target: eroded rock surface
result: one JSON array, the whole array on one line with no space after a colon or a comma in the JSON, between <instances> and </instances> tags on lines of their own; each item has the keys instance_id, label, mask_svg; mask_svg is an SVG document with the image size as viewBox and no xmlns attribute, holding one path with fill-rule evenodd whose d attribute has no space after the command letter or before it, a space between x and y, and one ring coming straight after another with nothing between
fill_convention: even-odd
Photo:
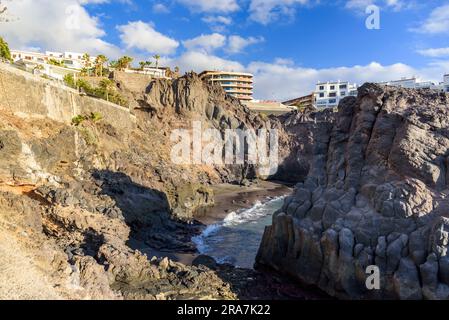
<instances>
[{"instance_id":1,"label":"eroded rock surface","mask_svg":"<svg viewBox=\"0 0 449 320\"><path fill-rule=\"evenodd\" d=\"M8 286L0 286L0 298L113 299L233 299L237 297L229 285L215 272L205 267L186 266L167 259L153 259L140 253L142 247L157 251L196 252L190 236L199 229L193 222L197 208L213 204L213 194L208 185L212 183L238 182L255 175L247 165L226 166L206 165L177 165L170 160L170 152L174 143L169 137L173 129L191 128L193 120L201 121L205 128L227 129L234 128L261 128L270 125L234 99L226 97L223 90L203 82L193 73L174 81L158 80L149 83L144 90L136 92L127 88L126 83L117 83L117 88L131 100L131 110L136 121L126 126L115 126L107 121L86 120L76 126L37 114L3 110L0 102L0 237L5 240L0 246L0 280L8 282ZM8 81L21 81L21 75L8 74Z\"/></svg>"},{"instance_id":2,"label":"eroded rock surface","mask_svg":"<svg viewBox=\"0 0 449 320\"><path fill-rule=\"evenodd\" d=\"M447 251L449 226L448 211L449 95L433 91L400 89L367 84L360 89L358 98L348 97L341 102L337 113L328 115L331 121L320 124L316 116L302 118L298 115L289 116L290 130L305 131L307 138L297 137L296 145L301 147L297 159L303 159L305 179L296 186L294 194L287 198L282 209L274 215L273 225L266 229L257 260L259 265L266 265L295 277L304 283L316 285L331 295L342 298L449 299ZM366 288L366 268L370 265L377 265L381 272L381 289L371 291ZM286 163L286 170L297 168L297 162Z\"/></svg>"}]
</instances>

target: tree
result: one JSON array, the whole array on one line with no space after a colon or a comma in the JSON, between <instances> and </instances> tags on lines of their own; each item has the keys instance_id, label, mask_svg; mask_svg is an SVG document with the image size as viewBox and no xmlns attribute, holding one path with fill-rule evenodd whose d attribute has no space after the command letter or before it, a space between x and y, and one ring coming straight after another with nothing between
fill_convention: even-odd
<instances>
[{"instance_id":1,"label":"tree","mask_svg":"<svg viewBox=\"0 0 449 320\"><path fill-rule=\"evenodd\" d=\"M110 61L109 66L111 68L117 69L118 67L118 61L116 60L112 60L114 61Z\"/></svg>"},{"instance_id":2,"label":"tree","mask_svg":"<svg viewBox=\"0 0 449 320\"><path fill-rule=\"evenodd\" d=\"M48 60L48 64L61 67L65 67L65 65L63 61L60 61L53 58L52 58Z\"/></svg>"},{"instance_id":3,"label":"tree","mask_svg":"<svg viewBox=\"0 0 449 320\"><path fill-rule=\"evenodd\" d=\"M87 53L85 53L82 58L83 64L84 62L84 67L87 71L87 75L90 76L91 60L90 55Z\"/></svg>"},{"instance_id":4,"label":"tree","mask_svg":"<svg viewBox=\"0 0 449 320\"><path fill-rule=\"evenodd\" d=\"M146 62L145 61L141 61L139 62L140 68L140 70L143 70L146 65Z\"/></svg>"},{"instance_id":5,"label":"tree","mask_svg":"<svg viewBox=\"0 0 449 320\"><path fill-rule=\"evenodd\" d=\"M90 59L90 55L87 53L85 53L82 58L83 64L84 62L84 67L87 68L89 68L91 64Z\"/></svg>"},{"instance_id":6,"label":"tree","mask_svg":"<svg viewBox=\"0 0 449 320\"><path fill-rule=\"evenodd\" d=\"M123 70L129 68L131 64L134 59L132 57L126 56L124 56L118 60L117 67L118 70Z\"/></svg>"},{"instance_id":7,"label":"tree","mask_svg":"<svg viewBox=\"0 0 449 320\"><path fill-rule=\"evenodd\" d=\"M113 90L115 87L115 82L109 79L102 79L99 84L99 87L104 90L104 91L106 95L106 100L109 101L109 92Z\"/></svg>"},{"instance_id":8,"label":"tree","mask_svg":"<svg viewBox=\"0 0 449 320\"><path fill-rule=\"evenodd\" d=\"M10 61L12 60L10 51L8 43L1 37L0 38L0 60L3 61Z\"/></svg>"},{"instance_id":9,"label":"tree","mask_svg":"<svg viewBox=\"0 0 449 320\"><path fill-rule=\"evenodd\" d=\"M96 57L95 64L95 72L97 76L103 76L104 65L108 60L108 58L104 55L99 55Z\"/></svg>"},{"instance_id":10,"label":"tree","mask_svg":"<svg viewBox=\"0 0 449 320\"><path fill-rule=\"evenodd\" d=\"M156 60L156 69L158 69L159 65L159 61L161 57L159 57L161 56L157 54L152 57Z\"/></svg>"}]
</instances>

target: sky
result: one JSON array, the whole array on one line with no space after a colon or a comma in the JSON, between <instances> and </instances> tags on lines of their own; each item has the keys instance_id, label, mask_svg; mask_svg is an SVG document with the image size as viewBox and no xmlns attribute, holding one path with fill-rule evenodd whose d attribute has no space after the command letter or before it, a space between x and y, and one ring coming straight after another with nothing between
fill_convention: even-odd
<instances>
[{"instance_id":1,"label":"sky","mask_svg":"<svg viewBox=\"0 0 449 320\"><path fill-rule=\"evenodd\" d=\"M161 64L172 67L179 66L181 70L201 72L206 69L251 72L255 78L255 98L282 101L308 94L314 90L316 82L342 80L357 83L385 81L415 76L436 82L442 81L444 74L449 73L449 0L158 0L0 0L0 6L7 6L8 22L0 22L0 34L14 49L87 52L93 55L101 53L112 59L125 55L133 56L136 62L149 59L157 53L161 56Z\"/></svg>"}]
</instances>

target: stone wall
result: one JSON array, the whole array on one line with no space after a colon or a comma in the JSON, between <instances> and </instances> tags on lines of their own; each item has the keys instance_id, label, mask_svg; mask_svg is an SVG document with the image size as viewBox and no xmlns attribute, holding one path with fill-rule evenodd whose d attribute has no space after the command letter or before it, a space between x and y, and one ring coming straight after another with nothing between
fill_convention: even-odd
<instances>
[{"instance_id":1,"label":"stone wall","mask_svg":"<svg viewBox=\"0 0 449 320\"><path fill-rule=\"evenodd\" d=\"M80 114L88 114L92 112L98 112L102 114L104 121L120 129L126 130L130 130L135 127L136 120L128 108L122 107L103 100L82 96L76 91L59 82L54 81L41 78L6 64L0 63L0 109L5 109L17 114L28 114L44 116L56 121L66 123L70 123L73 117Z\"/></svg>"},{"instance_id":2,"label":"stone wall","mask_svg":"<svg viewBox=\"0 0 449 320\"><path fill-rule=\"evenodd\" d=\"M123 83L129 91L137 93L144 93L152 80L151 76L147 75L140 74L128 73L121 71L114 71L113 78L115 81Z\"/></svg>"}]
</instances>

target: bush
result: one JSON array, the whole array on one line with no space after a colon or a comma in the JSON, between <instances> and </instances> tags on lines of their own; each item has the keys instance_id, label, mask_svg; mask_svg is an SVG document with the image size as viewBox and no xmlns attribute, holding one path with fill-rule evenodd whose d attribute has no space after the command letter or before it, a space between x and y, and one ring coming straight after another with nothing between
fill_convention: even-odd
<instances>
[{"instance_id":1,"label":"bush","mask_svg":"<svg viewBox=\"0 0 449 320\"><path fill-rule=\"evenodd\" d=\"M87 128L80 128L79 131L81 134L87 145L94 145L94 146L98 145L98 139L94 133L90 130Z\"/></svg>"},{"instance_id":2,"label":"bush","mask_svg":"<svg viewBox=\"0 0 449 320\"><path fill-rule=\"evenodd\" d=\"M73 118L72 119L72 124L76 126L78 126L87 119L85 118L87 117L85 117L81 115L78 115Z\"/></svg>"},{"instance_id":3,"label":"bush","mask_svg":"<svg viewBox=\"0 0 449 320\"><path fill-rule=\"evenodd\" d=\"M93 122L97 122L103 119L103 118L101 114L102 113L96 112L92 112L90 116L90 118Z\"/></svg>"},{"instance_id":4,"label":"bush","mask_svg":"<svg viewBox=\"0 0 449 320\"><path fill-rule=\"evenodd\" d=\"M76 85L75 80L73 74L68 74L66 75L65 75L63 80L66 85L73 88L76 88Z\"/></svg>"}]
</instances>

